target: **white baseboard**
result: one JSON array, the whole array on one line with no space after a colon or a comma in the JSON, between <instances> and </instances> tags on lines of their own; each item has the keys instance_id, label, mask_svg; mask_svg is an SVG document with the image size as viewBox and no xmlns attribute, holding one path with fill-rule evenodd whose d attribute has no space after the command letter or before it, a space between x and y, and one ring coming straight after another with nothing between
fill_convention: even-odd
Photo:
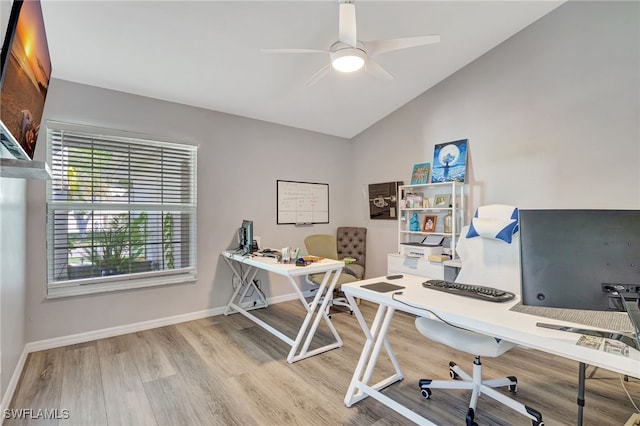
<instances>
[{"instance_id":1,"label":"white baseboard","mask_svg":"<svg viewBox=\"0 0 640 426\"><path fill-rule=\"evenodd\" d=\"M174 324L220 315L224 313L227 306L168 317L86 332L65 336L26 343L23 351L14 371L10 382L2 399L0 409L0 413L4 413L4 409L8 408L15 391L27 358L29 353L45 350L106 338L142 331ZM275 304L297 299L297 294L290 294L267 299L269 304ZM308 291L302 293L306 297L310 297L316 293ZM0 426L2 425L5 416L0 416Z\"/></svg>"},{"instance_id":2,"label":"white baseboard","mask_svg":"<svg viewBox=\"0 0 640 426\"><path fill-rule=\"evenodd\" d=\"M132 333L199 319L222 314L226 308L222 307L173 316L108 328L43 340L26 343L26 347L29 353L45 350L106 338Z\"/></svg>"},{"instance_id":3,"label":"white baseboard","mask_svg":"<svg viewBox=\"0 0 640 426\"><path fill-rule=\"evenodd\" d=\"M15 368L1 402L0 403L0 413L4 414L4 410L8 408L16 389L28 355L26 344L25 346ZM4 419L4 415L0 415L0 426L3 424Z\"/></svg>"},{"instance_id":4,"label":"white baseboard","mask_svg":"<svg viewBox=\"0 0 640 426\"><path fill-rule=\"evenodd\" d=\"M65 336L26 343L26 349L28 353L81 343L99 339L107 338L132 333L194 320L215 316L223 314L227 306L184 314L135 323ZM298 297L294 294L285 295L267 299L269 304L275 304L296 299ZM307 291L303 295L308 296Z\"/></svg>"}]
</instances>

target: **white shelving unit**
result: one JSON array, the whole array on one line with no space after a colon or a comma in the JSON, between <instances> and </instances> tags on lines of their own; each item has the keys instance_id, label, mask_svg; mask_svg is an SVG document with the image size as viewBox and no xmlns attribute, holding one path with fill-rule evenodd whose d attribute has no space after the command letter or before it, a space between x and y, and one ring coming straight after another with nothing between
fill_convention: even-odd
<instances>
[{"instance_id":1,"label":"white shelving unit","mask_svg":"<svg viewBox=\"0 0 640 426\"><path fill-rule=\"evenodd\" d=\"M444 237L446 246L451 250L451 255L455 259L455 243L461 227L465 222L464 213L465 209L464 202L464 184L460 182L438 183L414 185L404 185L399 187L399 200L406 200L408 194L418 194L429 200L429 207L420 206L408 207L399 206L398 235L398 253L401 253L401 242L420 242L430 235L438 235ZM414 213L416 213L421 230L425 215L437 216L436 225L433 232L417 231L410 230L410 221ZM444 194L450 198L450 206L434 206L436 197ZM452 220L450 232L444 232L445 216L451 212Z\"/></svg>"},{"instance_id":2,"label":"white shelving unit","mask_svg":"<svg viewBox=\"0 0 640 426\"><path fill-rule=\"evenodd\" d=\"M460 182L445 182L441 183L410 185L399 186L398 199L398 242L397 253L388 254L388 273L406 273L434 278L444 278L444 264L440 262L432 262L428 260L428 256L415 256L406 254L407 246L403 247L402 243L412 242L419 243L431 235L444 237L443 248L448 249L453 259L456 259L455 245L462 227L465 223L465 206L464 183ZM427 232L422 229L425 216L437 216L434 232ZM411 206L407 202L408 194L417 194L422 196L422 202L418 205ZM446 196L450 199L446 206L435 206L435 199L439 196ZM420 230L416 231L410 229L411 217L416 214ZM449 212L451 216L451 229L446 232L444 228L445 218ZM428 199L428 207L424 203L424 199ZM438 250L438 254L445 250Z\"/></svg>"}]
</instances>

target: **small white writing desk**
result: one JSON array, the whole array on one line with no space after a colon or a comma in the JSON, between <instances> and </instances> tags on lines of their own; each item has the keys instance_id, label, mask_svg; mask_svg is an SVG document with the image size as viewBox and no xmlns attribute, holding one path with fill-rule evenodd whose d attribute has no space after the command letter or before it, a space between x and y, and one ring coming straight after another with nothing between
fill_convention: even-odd
<instances>
[{"instance_id":1,"label":"small white writing desk","mask_svg":"<svg viewBox=\"0 0 640 426\"><path fill-rule=\"evenodd\" d=\"M581 328L586 326L517 312L510 310L520 299L503 303L489 302L423 288L422 283L428 278L406 275L402 279L390 280L381 277L345 284L341 288L350 303L366 337L366 341L344 400L347 407L369 396L385 404L402 415L418 424L429 425L433 423L383 394L380 390L404 378L400 365L386 336L393 315L396 310L420 316L430 316L426 308L453 325L513 342L520 345L580 362L578 424L581 424L582 406L584 399L584 365L588 364L634 377L640 377L640 352L630 348L630 358L576 345L579 335L565 332L537 327L536 322L553 323ZM395 374L375 384L369 382L383 346L395 369ZM369 328L353 298L359 298L379 305L375 318ZM406 287L400 290L403 294L382 293L367 289L361 286L377 282L386 282ZM420 391L416 385L416 395ZM429 344L425 338L425 345Z\"/></svg>"},{"instance_id":2,"label":"small white writing desk","mask_svg":"<svg viewBox=\"0 0 640 426\"><path fill-rule=\"evenodd\" d=\"M290 363L342 346L343 342L327 314L327 307L341 271L344 267L344 262L330 259L324 259L306 266L300 266L278 263L274 257L248 256L238 254L233 251L226 251L221 254L236 277L241 281L235 289L226 307L224 314L241 313L292 347L286 359ZM305 308L307 313L301 325L295 340L289 337L249 312L254 309L266 308L268 303L262 292L254 283L254 279L259 270L263 270L285 276ZM308 303L294 278L314 273L321 273L325 274L312 302ZM335 338L336 342L308 351L321 319L325 320ZM248 292L253 289L259 297L259 303L243 306L243 301ZM328 296L319 303L325 290ZM300 346L306 334L305 343ZM330 283L328 279L332 275Z\"/></svg>"}]
</instances>

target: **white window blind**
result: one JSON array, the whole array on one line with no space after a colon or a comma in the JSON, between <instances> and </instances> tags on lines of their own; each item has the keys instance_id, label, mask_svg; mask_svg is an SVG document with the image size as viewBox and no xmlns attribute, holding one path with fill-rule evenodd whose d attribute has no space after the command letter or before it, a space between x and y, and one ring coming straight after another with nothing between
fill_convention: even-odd
<instances>
[{"instance_id":1,"label":"white window blind","mask_svg":"<svg viewBox=\"0 0 640 426\"><path fill-rule=\"evenodd\" d=\"M130 137L120 132L48 121L47 135L48 161L52 171L52 179L47 186L47 221L48 297L57 297L165 284L194 280L196 276L196 175L197 151L196 146Z\"/></svg>"}]
</instances>

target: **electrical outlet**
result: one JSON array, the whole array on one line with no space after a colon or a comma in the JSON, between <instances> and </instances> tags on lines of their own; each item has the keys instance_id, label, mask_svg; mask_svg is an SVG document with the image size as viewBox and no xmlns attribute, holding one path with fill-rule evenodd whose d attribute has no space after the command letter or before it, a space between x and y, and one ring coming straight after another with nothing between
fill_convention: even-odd
<instances>
[{"instance_id":1,"label":"electrical outlet","mask_svg":"<svg viewBox=\"0 0 640 426\"><path fill-rule=\"evenodd\" d=\"M636 426L640 425L640 414L638 413L634 413L636 414L632 414L628 421L626 422L624 426Z\"/></svg>"}]
</instances>

